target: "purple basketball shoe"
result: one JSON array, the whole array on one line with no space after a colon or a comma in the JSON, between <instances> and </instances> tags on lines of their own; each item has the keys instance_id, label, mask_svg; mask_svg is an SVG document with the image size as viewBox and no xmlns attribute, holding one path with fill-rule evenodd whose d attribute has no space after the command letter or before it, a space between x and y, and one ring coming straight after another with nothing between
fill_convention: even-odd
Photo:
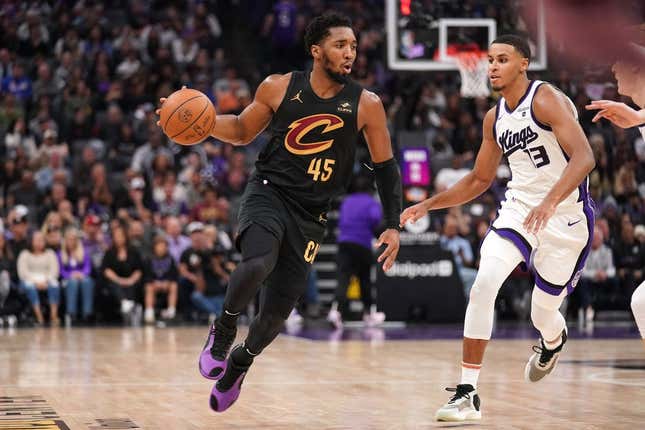
<instances>
[{"instance_id":1,"label":"purple basketball shoe","mask_svg":"<svg viewBox=\"0 0 645 430\"><path fill-rule=\"evenodd\" d=\"M227 362L226 360L228 352L236 337L237 329L235 328L231 329L223 325L217 320L211 326L207 340L203 350L200 355L199 360L199 369L202 376L208 379L214 380L218 380L223 376L226 369Z\"/></svg>"},{"instance_id":2,"label":"purple basketball shoe","mask_svg":"<svg viewBox=\"0 0 645 430\"><path fill-rule=\"evenodd\" d=\"M242 384L250 366L239 366L232 362L231 356L229 357L224 376L214 384L210 397L210 406L213 411L218 412L224 412L233 405L240 395Z\"/></svg>"}]
</instances>

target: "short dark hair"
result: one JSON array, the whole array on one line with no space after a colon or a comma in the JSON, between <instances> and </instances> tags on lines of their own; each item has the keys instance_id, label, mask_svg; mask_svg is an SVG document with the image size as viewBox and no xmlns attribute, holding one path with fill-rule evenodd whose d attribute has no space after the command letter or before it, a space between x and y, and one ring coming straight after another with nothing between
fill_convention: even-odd
<instances>
[{"instance_id":1,"label":"short dark hair","mask_svg":"<svg viewBox=\"0 0 645 430\"><path fill-rule=\"evenodd\" d=\"M524 57L530 60L531 58L531 52L530 47L526 39L518 35L512 34L507 34L497 37L492 43L508 44L512 46Z\"/></svg>"},{"instance_id":2,"label":"short dark hair","mask_svg":"<svg viewBox=\"0 0 645 430\"><path fill-rule=\"evenodd\" d=\"M345 15L335 12L327 12L322 15L315 17L309 24L306 29L304 37L305 47L306 53L311 54L311 46L318 44L329 35L329 29L333 27L352 27L352 21Z\"/></svg>"}]
</instances>

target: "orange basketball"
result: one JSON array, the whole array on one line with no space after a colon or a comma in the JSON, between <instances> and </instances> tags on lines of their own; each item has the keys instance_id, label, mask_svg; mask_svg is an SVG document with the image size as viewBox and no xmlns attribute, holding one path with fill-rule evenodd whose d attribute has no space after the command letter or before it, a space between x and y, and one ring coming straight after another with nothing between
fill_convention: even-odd
<instances>
[{"instance_id":1,"label":"orange basketball","mask_svg":"<svg viewBox=\"0 0 645 430\"><path fill-rule=\"evenodd\" d=\"M177 143L183 145L194 145L199 143L208 137L215 123L216 117L215 109L213 105L206 95L197 90L193 89L184 88L173 93L166 99L161 108L160 113L160 125L165 134L172 140Z\"/></svg>"}]
</instances>

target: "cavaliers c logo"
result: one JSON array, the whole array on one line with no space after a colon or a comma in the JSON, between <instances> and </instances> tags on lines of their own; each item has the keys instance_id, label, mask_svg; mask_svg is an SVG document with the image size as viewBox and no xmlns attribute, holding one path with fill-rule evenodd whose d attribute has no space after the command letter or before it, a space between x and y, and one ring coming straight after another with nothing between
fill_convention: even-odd
<instances>
[{"instance_id":1,"label":"cavaliers c logo","mask_svg":"<svg viewBox=\"0 0 645 430\"><path fill-rule=\"evenodd\" d=\"M309 132L318 127L324 126L325 128L319 133L322 135L329 132L344 127L344 122L340 117L330 114L314 114L294 121L288 128L290 129L284 138L285 146L289 152L298 155L307 155L321 152L331 147L333 143L333 139L308 143L303 143L302 140Z\"/></svg>"}]
</instances>

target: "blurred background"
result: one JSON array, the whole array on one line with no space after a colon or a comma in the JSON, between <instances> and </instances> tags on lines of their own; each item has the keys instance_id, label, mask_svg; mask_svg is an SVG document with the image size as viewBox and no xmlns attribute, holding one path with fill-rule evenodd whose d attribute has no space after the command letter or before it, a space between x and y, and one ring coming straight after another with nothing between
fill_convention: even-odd
<instances>
[{"instance_id":1,"label":"blurred background","mask_svg":"<svg viewBox=\"0 0 645 430\"><path fill-rule=\"evenodd\" d=\"M552 29L544 2L524 0L326 1L321 0L121 1L2 2L0 12L0 318L11 325L176 324L204 322L220 312L228 278L238 257L233 245L240 198L257 154L269 137L262 133L247 147L235 147L213 139L191 148L172 144L155 124L158 100L185 85L208 94L218 113L239 113L251 102L256 87L266 75L309 68L311 63L303 44L304 29L311 18L331 8L351 16L359 45L352 77L383 100L393 145L402 170L406 206L452 185L471 169L482 139L482 119L499 96L488 91L483 54L495 34L518 33L529 38L533 52L530 79L545 79L563 90L577 105L581 124L597 157L589 188L598 212L593 248L611 256L585 271L578 287L565 305L569 317L585 325L594 321L631 321L628 302L634 288L643 280L645 264L645 143L636 129L620 129L605 121L593 124L585 105L598 98L632 101L619 97L608 57L588 58L572 55L561 27ZM387 276L374 266L370 273L373 289L354 276L342 290L341 311L346 320L360 319L371 301L360 300L369 294L388 322L461 322L478 263L478 250L511 175L503 163L490 190L466 206L435 212L403 233L399 261ZM315 262L308 292L291 321L323 325L338 285L336 254L339 216L343 197L334 203L327 236ZM503 287L496 303L498 320L528 320L532 279L520 266ZM372 181L365 142L359 142L354 175ZM645 21L645 6L640 1L620 1L635 25ZM35 259L48 263L30 267Z\"/></svg>"}]
</instances>

